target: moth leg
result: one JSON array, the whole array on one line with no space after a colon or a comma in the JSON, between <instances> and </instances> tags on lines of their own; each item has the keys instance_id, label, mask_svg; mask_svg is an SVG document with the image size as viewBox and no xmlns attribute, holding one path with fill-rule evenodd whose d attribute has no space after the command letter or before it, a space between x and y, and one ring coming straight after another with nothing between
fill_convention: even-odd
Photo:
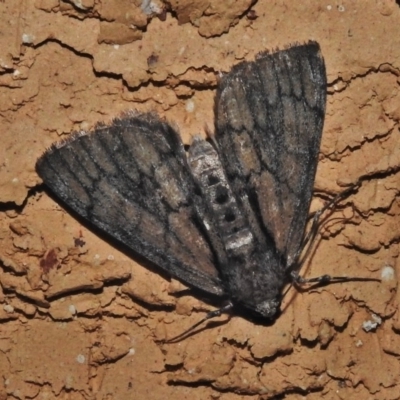
<instances>
[{"instance_id":1,"label":"moth leg","mask_svg":"<svg viewBox=\"0 0 400 400\"><path fill-rule=\"evenodd\" d=\"M361 185L360 180L358 182L335 196L335 197L314 214L310 228L303 241L300 249L296 256L295 260L297 260L293 265L294 267L299 265L298 260L299 259L303 249L307 246L306 252L304 253L303 258L306 257L315 239L319 229L321 215L327 210L331 208L354 191L358 190ZM293 270L290 275L293 284L298 287L307 285L320 286L336 283L355 281L372 281L381 282L381 280L377 278L359 277L333 276L326 274L321 276L310 278L305 278L300 276L298 270Z\"/></svg>"},{"instance_id":2,"label":"moth leg","mask_svg":"<svg viewBox=\"0 0 400 400\"><path fill-rule=\"evenodd\" d=\"M312 219L311 226L304 238L300 247L294 259L295 261L293 264L294 268L299 265L298 261L305 247L307 247L306 251L303 256L303 260L306 258L314 242L320 227L320 219L324 212L331 208L345 198L354 191L358 190L361 185L360 181L338 194L320 209L316 211Z\"/></svg>"},{"instance_id":3,"label":"moth leg","mask_svg":"<svg viewBox=\"0 0 400 400\"><path fill-rule=\"evenodd\" d=\"M188 334L192 332L199 326L208 320L213 318L218 317L225 313L227 313L232 310L233 306L233 302L229 302L224 306L220 308L207 313L205 317L193 325L183 332L172 338L165 341L164 343L175 343L183 339L188 336Z\"/></svg>"},{"instance_id":4,"label":"moth leg","mask_svg":"<svg viewBox=\"0 0 400 400\"><path fill-rule=\"evenodd\" d=\"M345 282L356 281L360 281L364 282L369 281L381 282L381 280L377 278L359 277L334 276L326 274L318 277L308 278L301 277L297 272L293 271L291 274L292 281L294 285L298 286L302 286L310 284L316 284L313 286L323 286L328 284Z\"/></svg>"}]
</instances>

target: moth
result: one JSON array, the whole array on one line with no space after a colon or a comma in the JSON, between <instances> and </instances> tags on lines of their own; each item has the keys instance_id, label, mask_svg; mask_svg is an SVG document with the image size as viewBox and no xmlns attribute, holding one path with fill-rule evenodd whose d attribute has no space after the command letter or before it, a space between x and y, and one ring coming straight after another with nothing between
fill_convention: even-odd
<instances>
[{"instance_id":1,"label":"moth","mask_svg":"<svg viewBox=\"0 0 400 400\"><path fill-rule=\"evenodd\" d=\"M228 307L243 310L263 319L273 320L279 312L284 287L293 281L300 267L299 259L307 237L305 233L317 164L325 112L326 96L326 75L324 61L317 42L309 42L272 53L263 52L253 61L238 64L220 80L215 101L215 135L210 142L196 136L187 153L177 130L154 114L126 113L108 125L98 124L92 132L80 132L47 150L36 163L37 172L54 194L81 217L188 285L218 298L229 300Z\"/></svg>"}]
</instances>

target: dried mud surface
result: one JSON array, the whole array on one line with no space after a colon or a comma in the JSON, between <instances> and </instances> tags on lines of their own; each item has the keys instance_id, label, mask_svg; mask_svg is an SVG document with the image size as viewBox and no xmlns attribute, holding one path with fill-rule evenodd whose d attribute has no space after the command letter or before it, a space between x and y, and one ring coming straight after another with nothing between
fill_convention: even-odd
<instances>
[{"instance_id":1,"label":"dried mud surface","mask_svg":"<svg viewBox=\"0 0 400 400\"><path fill-rule=\"evenodd\" d=\"M400 8L395 1L293 2L221 2L216 0L160 1L120 0L52 0L18 1L0 1L0 112L1 118L0 181L0 399L253 399L283 398L288 399L396 399L400 397L400 324L397 285L400 227L400 138L399 134ZM240 60L251 60L261 50L278 48L312 39L320 43L327 67L329 90L326 118L316 182L317 193L311 209L319 209L327 195L339 192L343 186L364 177L360 191L343 201L323 229L315 251L302 272L308 277L324 274L382 277L382 282L357 282L333 285L301 293L292 290L285 301L283 315L271 326L258 325L238 317L221 317L216 324L177 344L161 344L162 339L177 335L215 307L192 295L176 296L183 286L141 266L68 214L44 188L34 169L36 160L51 143L66 137L72 130L91 129L98 121L109 121L126 110L155 111L178 126L186 144L196 132L204 135L205 127L213 128L213 102L218 76Z\"/></svg>"}]
</instances>

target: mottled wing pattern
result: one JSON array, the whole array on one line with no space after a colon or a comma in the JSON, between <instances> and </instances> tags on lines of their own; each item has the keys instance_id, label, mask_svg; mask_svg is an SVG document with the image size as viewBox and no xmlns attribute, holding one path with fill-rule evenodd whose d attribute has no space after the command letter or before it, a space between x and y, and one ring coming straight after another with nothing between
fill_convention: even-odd
<instances>
[{"instance_id":1,"label":"mottled wing pattern","mask_svg":"<svg viewBox=\"0 0 400 400\"><path fill-rule=\"evenodd\" d=\"M37 171L48 187L62 200L79 215L162 268L187 283L211 294L222 295L223 293L215 265L214 255L201 231L201 224L195 211L196 187L189 169L183 145L177 132L153 114L130 114L117 119L110 126L98 125L93 133L77 133L69 140L53 146L37 161Z\"/></svg>"},{"instance_id":2,"label":"mottled wing pattern","mask_svg":"<svg viewBox=\"0 0 400 400\"><path fill-rule=\"evenodd\" d=\"M274 245L286 263L285 268L292 267L302 243L313 187L325 111L326 95L326 76L324 63L318 43L310 42L304 45L293 47L271 54L262 52L254 63L243 62L234 67L231 72L223 77L218 89L216 101L216 141L218 145L221 159L233 190L238 197L251 223L257 226L259 233L259 242L269 246Z\"/></svg>"}]
</instances>

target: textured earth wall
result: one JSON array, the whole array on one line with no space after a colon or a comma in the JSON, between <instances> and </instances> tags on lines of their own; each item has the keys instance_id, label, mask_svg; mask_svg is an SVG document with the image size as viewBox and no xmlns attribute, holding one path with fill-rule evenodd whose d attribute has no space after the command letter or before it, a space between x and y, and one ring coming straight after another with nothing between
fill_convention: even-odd
<instances>
[{"instance_id":1,"label":"textured earth wall","mask_svg":"<svg viewBox=\"0 0 400 400\"><path fill-rule=\"evenodd\" d=\"M269 2L201 0L184 1L96 0L49 0L21 1L3 0L0 4L0 239L0 399L164 399L267 399L271 398L344 399L391 399L400 398L400 324L396 275L399 268L400 208L400 92L400 8L397 1ZM258 325L240 317L223 316L196 334L176 344L162 344L162 340L182 332L220 304L209 304L192 295L178 295L185 287L156 270L148 270L66 212L46 190L35 171L35 161L52 142L66 138L73 131L90 129L99 121L108 122L126 110L155 111L178 127L187 145L193 136L214 128L213 102L219 76L242 60L252 60L258 52L312 40L319 41L326 62L328 79L328 103L312 210L320 208L328 197L364 176L360 191L344 200L325 224L312 255L301 272L308 277L326 274L383 278L381 282L356 282L332 285L299 293L292 289L286 297L282 315L273 326Z\"/></svg>"}]
</instances>

